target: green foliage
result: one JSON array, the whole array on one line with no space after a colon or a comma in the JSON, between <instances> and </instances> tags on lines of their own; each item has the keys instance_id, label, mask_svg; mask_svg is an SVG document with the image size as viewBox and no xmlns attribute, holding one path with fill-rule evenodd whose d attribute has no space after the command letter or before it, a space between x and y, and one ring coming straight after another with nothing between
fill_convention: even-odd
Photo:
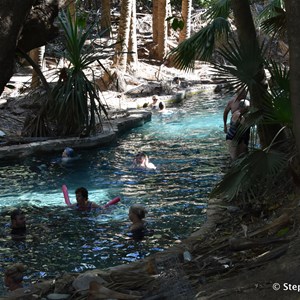
<instances>
[{"instance_id":1,"label":"green foliage","mask_svg":"<svg viewBox=\"0 0 300 300\"><path fill-rule=\"evenodd\" d=\"M228 40L228 36L231 31L229 22L223 18L216 18L212 23L205 27L188 39L179 44L174 50L169 53L172 55L174 64L180 69L185 70L189 70L194 68L194 64L195 60L210 61L215 47L215 41L220 38L221 38L227 41Z\"/></svg>"},{"instance_id":2,"label":"green foliage","mask_svg":"<svg viewBox=\"0 0 300 300\"><path fill-rule=\"evenodd\" d=\"M231 28L227 20L230 14L230 0L214 0L205 15L209 22L207 26L179 45L172 52L175 64L179 68L184 70L193 69L195 60L211 61L215 51L226 63L213 63L216 77L220 80L224 80L234 89L249 88L261 97L259 107L250 111L245 122L238 131L237 137L250 127L259 124L280 124L280 129L267 149L257 149L236 160L229 171L211 193L210 197L223 196L230 200L240 196L247 201L263 195L267 190L271 191L275 180L280 178L286 169L289 155L292 148L284 152L274 151L272 147L276 137L292 125L292 115L289 91L289 74L288 69L273 62L265 63L266 49L264 42L260 47L256 47L256 42L248 45L244 50L232 36ZM270 4L262 14L262 29L270 28L279 32L279 28L285 29L285 14L283 2L276 0ZM262 68L266 64L271 75L273 83L267 93L262 81L263 77Z\"/></svg>"},{"instance_id":3,"label":"green foliage","mask_svg":"<svg viewBox=\"0 0 300 300\"><path fill-rule=\"evenodd\" d=\"M275 36L276 35L280 37L281 36L285 36L286 32L287 25L286 24L286 15L284 2L281 0L274 0L268 4L262 11L259 15L258 18L259 23L260 21L260 26L263 31L267 34Z\"/></svg>"},{"instance_id":4,"label":"green foliage","mask_svg":"<svg viewBox=\"0 0 300 300\"><path fill-rule=\"evenodd\" d=\"M210 0L210 5L207 11L205 12L204 17L205 18L211 21L212 21L217 18L222 18L226 19L229 17L230 11L231 0L212 0L211 2Z\"/></svg>"},{"instance_id":5,"label":"green foliage","mask_svg":"<svg viewBox=\"0 0 300 300\"><path fill-rule=\"evenodd\" d=\"M201 8L209 8L212 4L214 1L215 0L196 0L195 3L199 5Z\"/></svg>"},{"instance_id":6,"label":"green foliage","mask_svg":"<svg viewBox=\"0 0 300 300\"><path fill-rule=\"evenodd\" d=\"M290 228L288 227L284 227L286 228L283 228L276 233L276 234L278 237L282 237L288 234L290 230Z\"/></svg>"},{"instance_id":7,"label":"green foliage","mask_svg":"<svg viewBox=\"0 0 300 300\"><path fill-rule=\"evenodd\" d=\"M178 19L178 18L172 16L172 17L167 18L166 21L172 21L171 24L172 27L174 31L179 30L177 29L182 30L184 27L184 21L182 19Z\"/></svg>"},{"instance_id":8,"label":"green foliage","mask_svg":"<svg viewBox=\"0 0 300 300\"><path fill-rule=\"evenodd\" d=\"M93 42L90 39L94 25L87 26L86 18L82 17L77 17L73 23L71 16L62 12L59 18L60 23L64 33L65 43L65 50L64 55L70 64L68 68L61 71L60 79L53 90L53 99L48 101L47 105L50 118L56 122L57 126L57 134L62 136L77 135L83 132L87 135L94 132L96 127L97 122L101 121L100 117L102 111L106 115L106 111L99 98L99 92L94 80L89 80L84 72L88 69L91 71L90 65L100 58L94 54L95 50L93 46Z\"/></svg>"},{"instance_id":9,"label":"green foliage","mask_svg":"<svg viewBox=\"0 0 300 300\"><path fill-rule=\"evenodd\" d=\"M233 38L232 40L222 47L218 52L228 63L223 65L218 64L214 63L214 67L217 72L219 77L227 80L231 84L234 89L238 89L242 87L247 87L251 88L252 86L257 84L256 80L256 76L260 69L264 61L263 57L264 53L264 44L259 48L253 47L252 51L249 51L249 49L245 49L238 44Z\"/></svg>"},{"instance_id":10,"label":"green foliage","mask_svg":"<svg viewBox=\"0 0 300 300\"><path fill-rule=\"evenodd\" d=\"M264 97L263 102L265 113L265 123L278 123L282 125L287 127L292 128L292 111L290 95L289 82L289 70L286 66L282 66L271 60L267 65L269 71L271 76L270 85L270 92Z\"/></svg>"},{"instance_id":11,"label":"green foliage","mask_svg":"<svg viewBox=\"0 0 300 300\"><path fill-rule=\"evenodd\" d=\"M285 167L287 163L287 155L281 152L262 150L254 150L254 151L236 160L229 171L222 180L213 190L210 195L210 197L223 196L230 201L239 196L243 195L244 199L252 199L266 191L278 177L282 175L282 171Z\"/></svg>"}]
</instances>

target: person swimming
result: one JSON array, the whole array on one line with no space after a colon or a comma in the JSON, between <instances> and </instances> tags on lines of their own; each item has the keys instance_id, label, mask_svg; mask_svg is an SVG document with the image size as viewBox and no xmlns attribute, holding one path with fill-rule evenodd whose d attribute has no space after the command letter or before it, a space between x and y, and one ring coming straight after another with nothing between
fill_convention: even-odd
<instances>
[{"instance_id":1,"label":"person swimming","mask_svg":"<svg viewBox=\"0 0 300 300\"><path fill-rule=\"evenodd\" d=\"M66 147L63 152L62 155L61 159L61 163L65 164L68 163L77 159L76 155L75 157L75 152L73 148L67 147Z\"/></svg>"},{"instance_id":2,"label":"person swimming","mask_svg":"<svg viewBox=\"0 0 300 300\"><path fill-rule=\"evenodd\" d=\"M138 152L135 157L133 161L133 166L136 168L147 169L151 170L155 170L156 168L156 167L153 163L149 162L149 157L143 152Z\"/></svg>"},{"instance_id":3,"label":"person swimming","mask_svg":"<svg viewBox=\"0 0 300 300\"><path fill-rule=\"evenodd\" d=\"M61 155L61 156L51 160L50 165L51 166L58 166L65 167L72 166L74 162L78 160L80 157L80 155L77 155L73 148L69 147L65 147L63 151Z\"/></svg>"},{"instance_id":4,"label":"person swimming","mask_svg":"<svg viewBox=\"0 0 300 300\"><path fill-rule=\"evenodd\" d=\"M129 219L132 223L129 229L133 239L136 240L142 240L144 237L146 233L146 227L144 219L147 213L147 211L142 205L136 204L131 206L128 213Z\"/></svg>"},{"instance_id":5,"label":"person swimming","mask_svg":"<svg viewBox=\"0 0 300 300\"><path fill-rule=\"evenodd\" d=\"M74 149L69 147L66 147L63 152L62 154L62 158L70 158L74 157Z\"/></svg>"},{"instance_id":6,"label":"person swimming","mask_svg":"<svg viewBox=\"0 0 300 300\"><path fill-rule=\"evenodd\" d=\"M11 235L13 240L22 240L26 238L26 218L25 214L22 210L18 208L13 210L10 215L11 221Z\"/></svg>"},{"instance_id":7,"label":"person swimming","mask_svg":"<svg viewBox=\"0 0 300 300\"><path fill-rule=\"evenodd\" d=\"M83 187L78 187L75 192L76 198L77 203L71 205L70 207L71 207L75 208L80 211L90 211L93 209L104 209L104 207L97 204L88 200L88 193L87 189Z\"/></svg>"}]
</instances>

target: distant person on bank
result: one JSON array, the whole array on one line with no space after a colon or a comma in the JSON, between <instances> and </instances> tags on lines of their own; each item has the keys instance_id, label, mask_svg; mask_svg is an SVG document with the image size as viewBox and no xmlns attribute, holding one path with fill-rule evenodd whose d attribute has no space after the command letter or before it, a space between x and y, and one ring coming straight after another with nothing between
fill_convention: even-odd
<instances>
[{"instance_id":1,"label":"distant person on bank","mask_svg":"<svg viewBox=\"0 0 300 300\"><path fill-rule=\"evenodd\" d=\"M158 95L153 95L152 98L152 103L150 104L150 108L153 110L157 110L159 109L158 105L159 99Z\"/></svg>"}]
</instances>

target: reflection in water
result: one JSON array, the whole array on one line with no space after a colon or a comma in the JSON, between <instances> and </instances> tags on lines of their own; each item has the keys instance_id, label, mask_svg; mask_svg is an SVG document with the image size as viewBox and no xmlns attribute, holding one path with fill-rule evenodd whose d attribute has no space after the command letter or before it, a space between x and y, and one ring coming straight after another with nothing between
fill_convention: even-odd
<instances>
[{"instance_id":1,"label":"reflection in water","mask_svg":"<svg viewBox=\"0 0 300 300\"><path fill-rule=\"evenodd\" d=\"M82 157L69 167L51 163L60 153L1 163L0 169L1 183L0 181L1 239L3 245L0 250L1 276L5 267L15 262L21 262L28 265L26 282L43 277L51 277L63 271L81 272L87 269L107 267L140 259L158 251L162 251L201 227L205 219L205 211L207 196L213 185L222 176L221 167L226 161L222 128L222 109L226 100L213 99L211 95L200 94L186 100L182 106L171 108L172 114L167 116L153 115L152 121L139 128L133 130L119 139L112 147L78 151ZM75 189L80 186L85 186L89 191L89 200L102 204L117 196L121 197L122 201L103 214L78 212L69 209L65 206L61 189L62 183L68 186L71 201L75 201ZM149 212L146 217L147 227L154 233L139 242L133 241L128 234L129 225L128 214L129 207L134 204L143 204ZM29 224L26 240L18 242L12 241L9 235L9 211L17 205L25 210ZM144 151L158 168L154 171L132 170L132 160L138 151Z\"/></svg>"}]
</instances>

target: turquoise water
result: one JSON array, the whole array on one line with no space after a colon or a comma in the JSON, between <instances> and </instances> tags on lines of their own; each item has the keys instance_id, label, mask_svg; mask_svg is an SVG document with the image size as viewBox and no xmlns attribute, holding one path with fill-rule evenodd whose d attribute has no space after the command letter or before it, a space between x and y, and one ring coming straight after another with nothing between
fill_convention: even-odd
<instances>
[{"instance_id":1,"label":"turquoise water","mask_svg":"<svg viewBox=\"0 0 300 300\"><path fill-rule=\"evenodd\" d=\"M205 221L205 209L209 192L213 186L222 176L222 167L227 163L228 157L225 147L222 125L222 114L226 99L220 99L211 92L204 92L185 100L182 105L168 108L169 113L164 115L154 114L150 122L125 134L112 147L78 151L79 159L66 166L54 162L61 153L55 153L45 156L36 156L0 163L0 190L1 198L0 205L1 221L0 276L7 266L15 262L22 262L28 266L25 282L32 282L42 277L52 277L64 271L80 272L88 269L103 268L140 259L158 251L162 251L180 241L199 228ZM64 203L61 184L66 184L69 190L71 201L75 201L74 190L81 185L89 189L89 200L103 204L117 196L121 196L122 201L104 213L81 213L68 209ZM153 234L140 242L132 241L128 235L128 212L130 205L136 203L142 204L148 209L147 223ZM21 207L27 212L28 234L25 241L12 241L9 232L9 211L15 207ZM131 163L137 151L145 151L157 167L157 171L144 171L132 169Z\"/></svg>"}]
</instances>

